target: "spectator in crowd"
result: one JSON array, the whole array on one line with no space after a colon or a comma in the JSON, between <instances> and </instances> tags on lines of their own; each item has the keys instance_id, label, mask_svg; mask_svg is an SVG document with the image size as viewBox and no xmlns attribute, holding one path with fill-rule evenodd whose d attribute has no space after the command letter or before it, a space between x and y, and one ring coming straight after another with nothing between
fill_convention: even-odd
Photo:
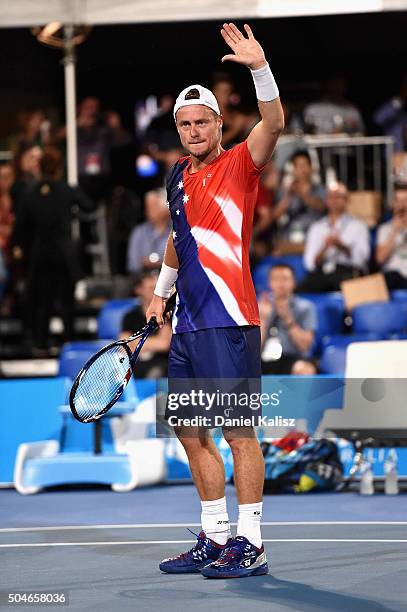
<instances>
[{"instance_id":1,"label":"spectator in crowd","mask_svg":"<svg viewBox=\"0 0 407 612\"><path fill-rule=\"evenodd\" d=\"M123 125L122 119L119 113L112 109L108 109L103 115L103 122L107 132L109 144L113 147L120 147L125 146L130 143L132 139L130 134Z\"/></svg>"},{"instance_id":2,"label":"spectator in crowd","mask_svg":"<svg viewBox=\"0 0 407 612\"><path fill-rule=\"evenodd\" d=\"M285 127L283 133L285 135L295 135L301 137L304 133L304 127L302 119L301 113L296 110L294 105L286 101L282 103L284 113L285 121Z\"/></svg>"},{"instance_id":3,"label":"spectator in crowd","mask_svg":"<svg viewBox=\"0 0 407 612\"><path fill-rule=\"evenodd\" d=\"M40 163L42 152L41 148L36 145L32 146L30 145L26 148L21 148L19 152L14 158L15 180L11 189L11 196L13 201L15 213L18 217L19 203L32 188L38 183L41 174Z\"/></svg>"},{"instance_id":4,"label":"spectator in crowd","mask_svg":"<svg viewBox=\"0 0 407 612\"><path fill-rule=\"evenodd\" d=\"M390 290L395 289L407 289L407 188L400 188L395 190L393 202L393 214L391 220L379 226L377 236L376 259L377 263L384 273L387 285Z\"/></svg>"},{"instance_id":5,"label":"spectator in crowd","mask_svg":"<svg viewBox=\"0 0 407 612\"><path fill-rule=\"evenodd\" d=\"M298 288L298 292L313 292L336 291L340 289L340 283L344 280L359 276L366 273L370 254L370 240L368 227L364 222L346 213L348 198L347 188L342 183L335 183L328 190L326 201L328 212L326 216L312 224L307 235L304 256L304 263L308 273L307 277L303 280Z\"/></svg>"},{"instance_id":6,"label":"spectator in crowd","mask_svg":"<svg viewBox=\"0 0 407 612\"><path fill-rule=\"evenodd\" d=\"M350 135L363 134L365 129L361 113L355 105L346 99L347 87L347 80L342 76L335 76L327 81L324 94L321 100L312 103L306 106L304 110L304 120L307 132L324 135L340 133L344 133Z\"/></svg>"},{"instance_id":7,"label":"spectator in crowd","mask_svg":"<svg viewBox=\"0 0 407 612\"><path fill-rule=\"evenodd\" d=\"M259 300L262 346L262 370L264 374L289 374L293 373L301 375L316 374L316 368L312 361L308 358L314 339L317 323L315 306L309 301L294 295L295 285L295 278L293 269L289 265L279 264L272 267L269 274L269 287L272 295L263 294Z\"/></svg>"},{"instance_id":8,"label":"spectator in crowd","mask_svg":"<svg viewBox=\"0 0 407 612\"><path fill-rule=\"evenodd\" d=\"M134 181L134 169L135 143L132 134L124 127L122 119L119 113L114 110L110 109L103 113L102 117L103 121L103 127L106 132L106 139L109 152L110 174L110 183L113 187L113 191L116 186L133 187ZM107 195L111 195L109 191Z\"/></svg>"},{"instance_id":9,"label":"spectator in crowd","mask_svg":"<svg viewBox=\"0 0 407 612\"><path fill-rule=\"evenodd\" d=\"M41 148L50 143L51 139L50 132L51 125L49 120L46 119L43 111L39 109L28 112L24 112L21 116L21 131L11 138L11 147L15 154L15 155L19 155L21 151L34 146L38 146Z\"/></svg>"},{"instance_id":10,"label":"spectator in crowd","mask_svg":"<svg viewBox=\"0 0 407 612\"><path fill-rule=\"evenodd\" d=\"M16 240L23 252L26 248L26 236L30 237L31 250L28 262L28 271L26 301L27 311L26 326L32 329L33 349L36 354L45 354L47 346L49 324L55 300L58 299L64 326L64 340L70 340L73 336L74 290L75 282L82 276L74 242L71 237L71 222L74 206L87 210L93 205L79 190L70 187L60 179L62 172L61 154L56 148L50 147L45 149L41 161L41 180L22 200L16 227Z\"/></svg>"},{"instance_id":11,"label":"spectator in crowd","mask_svg":"<svg viewBox=\"0 0 407 612\"><path fill-rule=\"evenodd\" d=\"M213 77L213 83L212 90L218 102L224 120L222 132L222 146L228 148L233 144L243 141L247 133L247 123L248 119L246 115L239 110L238 105L240 101L240 97L236 92L234 83L230 75L224 72L216 72Z\"/></svg>"},{"instance_id":12,"label":"spectator in crowd","mask_svg":"<svg viewBox=\"0 0 407 612\"><path fill-rule=\"evenodd\" d=\"M114 188L106 210L106 221L109 246L110 267L112 275L126 275L127 269L127 251L130 234L135 226L144 220L143 200L134 192L119 185Z\"/></svg>"},{"instance_id":13,"label":"spectator in crowd","mask_svg":"<svg viewBox=\"0 0 407 612\"><path fill-rule=\"evenodd\" d=\"M14 179L14 173L12 165L8 163L5 163L0 166L0 286L0 298L4 297L6 283L7 279L7 274L11 261L11 239L14 222L14 217L11 193L11 189ZM5 312L5 306L3 303L1 310Z\"/></svg>"},{"instance_id":14,"label":"spectator in crowd","mask_svg":"<svg viewBox=\"0 0 407 612\"><path fill-rule=\"evenodd\" d=\"M166 206L166 193L164 189L156 189L146 193L145 198L145 209L146 221L138 226L135 227L130 236L128 248L127 261L127 269L129 273L134 274L138 273L142 268L155 269L159 269L162 263L165 248L170 230L170 225L169 212Z\"/></svg>"},{"instance_id":15,"label":"spectator in crowd","mask_svg":"<svg viewBox=\"0 0 407 612\"><path fill-rule=\"evenodd\" d=\"M286 175L282 182L282 187L277 196L277 201L273 216L278 224L278 238L294 243L303 243L307 232L312 223L320 219L323 215L326 209L324 200L326 195L324 187L313 180L313 171L311 159L309 153L305 150L295 152L291 158L292 174Z\"/></svg>"},{"instance_id":16,"label":"spectator in crowd","mask_svg":"<svg viewBox=\"0 0 407 612\"><path fill-rule=\"evenodd\" d=\"M137 364L135 374L137 378L157 378L166 376L168 356L171 338L171 326L166 324L152 335L145 343L141 351ZM122 323L122 331L120 335L120 339L124 339L140 329L146 324L146 312L153 296L154 291L158 276L158 271L154 270L143 270L136 276L134 286L134 294L139 298L140 304L136 306L124 315ZM136 347L129 346L132 350Z\"/></svg>"},{"instance_id":17,"label":"spectator in crowd","mask_svg":"<svg viewBox=\"0 0 407 612\"><path fill-rule=\"evenodd\" d=\"M260 179L257 199L254 214L254 219L251 248L251 267L254 268L263 257L270 254L274 231L274 214L275 196L278 188L279 178L279 174L274 164L273 160L270 160L265 167Z\"/></svg>"},{"instance_id":18,"label":"spectator in crowd","mask_svg":"<svg viewBox=\"0 0 407 612\"><path fill-rule=\"evenodd\" d=\"M79 183L81 187L96 203L105 196L109 189L110 185L110 166L109 143L108 133L105 127L101 124L100 101L94 97L87 97L80 102L77 120L78 171Z\"/></svg>"},{"instance_id":19,"label":"spectator in crowd","mask_svg":"<svg viewBox=\"0 0 407 612\"><path fill-rule=\"evenodd\" d=\"M398 95L392 98L379 107L374 114L374 122L381 127L383 132L387 136L392 136L394 139L394 147L396 152L402 152L407 150L407 141L406 137L407 125L407 72L403 77L400 84L400 89Z\"/></svg>"},{"instance_id":20,"label":"spectator in crowd","mask_svg":"<svg viewBox=\"0 0 407 612\"><path fill-rule=\"evenodd\" d=\"M14 173L13 166L9 163L0 164L0 249L3 253L3 256L5 260L9 258L10 252L9 254L10 239L12 234L14 221L13 202L11 194L11 190L14 180Z\"/></svg>"},{"instance_id":21,"label":"spectator in crowd","mask_svg":"<svg viewBox=\"0 0 407 612\"><path fill-rule=\"evenodd\" d=\"M149 189L163 185L166 177L171 168L178 160L184 154L175 125L173 113L174 100L173 96L167 94L161 97L157 114L152 120L145 133L141 150L159 163L155 171L152 164L151 168L153 180L150 184ZM137 159L146 158L143 154Z\"/></svg>"},{"instance_id":22,"label":"spectator in crowd","mask_svg":"<svg viewBox=\"0 0 407 612\"><path fill-rule=\"evenodd\" d=\"M156 158L156 154L163 150L179 149L179 138L176 129L173 115L174 97L167 94L161 97L157 113L149 125L145 133L143 141L143 146L152 156Z\"/></svg>"}]
</instances>

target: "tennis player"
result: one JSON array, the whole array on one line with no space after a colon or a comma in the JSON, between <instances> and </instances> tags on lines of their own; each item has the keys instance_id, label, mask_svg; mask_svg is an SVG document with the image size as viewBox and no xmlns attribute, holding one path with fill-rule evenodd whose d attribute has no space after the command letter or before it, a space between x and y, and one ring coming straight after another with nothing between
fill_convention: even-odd
<instances>
[{"instance_id":1,"label":"tennis player","mask_svg":"<svg viewBox=\"0 0 407 612\"><path fill-rule=\"evenodd\" d=\"M247 24L242 32L232 23L224 23L220 33L232 52L221 59L239 63L251 70L261 119L244 142L225 152L221 145L223 119L216 99L211 91L200 85L190 85L179 94L174 107L174 117L182 145L190 153L175 164L167 180L167 192L173 227L167 243L164 260L147 317L156 316L159 324L163 325L163 309L175 282L179 299L173 317L173 331L168 368L169 379L196 378L238 379L243 377L260 379L260 323L257 303L249 267L249 246L259 178L262 169L271 157L279 135L285 124L277 86L262 48ZM239 513L236 538L231 537L225 494L225 474L222 459L208 431L202 430L195 436L183 435L182 427L177 434L187 454L191 471L202 505L202 530L195 545L190 551L163 561L159 568L166 573L200 573L210 578L227 578L266 574L268 567L260 530L264 473L263 455L255 435L239 436L232 428L222 432L232 451Z\"/></svg>"}]
</instances>

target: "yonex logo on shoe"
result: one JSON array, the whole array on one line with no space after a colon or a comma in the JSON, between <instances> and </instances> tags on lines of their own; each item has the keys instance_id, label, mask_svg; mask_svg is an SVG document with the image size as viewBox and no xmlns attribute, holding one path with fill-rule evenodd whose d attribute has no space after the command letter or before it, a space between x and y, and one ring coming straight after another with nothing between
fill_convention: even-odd
<instances>
[{"instance_id":1,"label":"yonex logo on shoe","mask_svg":"<svg viewBox=\"0 0 407 612\"><path fill-rule=\"evenodd\" d=\"M218 525L223 524L229 524L229 520L221 520L217 521L217 523Z\"/></svg>"}]
</instances>

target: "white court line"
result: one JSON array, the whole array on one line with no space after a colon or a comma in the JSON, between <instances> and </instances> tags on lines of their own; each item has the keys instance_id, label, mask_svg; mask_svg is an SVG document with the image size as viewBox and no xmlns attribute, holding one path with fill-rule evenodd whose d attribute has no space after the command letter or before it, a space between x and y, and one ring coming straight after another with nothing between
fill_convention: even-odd
<instances>
[{"instance_id":1,"label":"white court line","mask_svg":"<svg viewBox=\"0 0 407 612\"><path fill-rule=\"evenodd\" d=\"M189 540L157 540L153 541L125 541L79 542L54 542L42 543L0 544L0 548L31 548L44 547L95 546L113 546L126 545L179 544L193 543L195 541ZM324 539L299 538L295 539L264 539L263 542L268 543L284 542L285 543L293 542L297 543L301 542L306 543L337 543L341 542L346 543L407 543L407 539L399 540L401 539Z\"/></svg>"},{"instance_id":2,"label":"white court line","mask_svg":"<svg viewBox=\"0 0 407 612\"><path fill-rule=\"evenodd\" d=\"M0 528L0 533L24 532L39 531L60 531L79 530L102 529L144 529L167 528L183 528L200 526L200 523L162 523L150 524L124 524L120 525L116 524L108 525L83 525L32 527L6 528ZM407 525L407 521L280 521L273 521L269 522L262 522L262 526L310 526L314 525L318 526L343 525ZM234 527L238 523L229 523Z\"/></svg>"}]
</instances>

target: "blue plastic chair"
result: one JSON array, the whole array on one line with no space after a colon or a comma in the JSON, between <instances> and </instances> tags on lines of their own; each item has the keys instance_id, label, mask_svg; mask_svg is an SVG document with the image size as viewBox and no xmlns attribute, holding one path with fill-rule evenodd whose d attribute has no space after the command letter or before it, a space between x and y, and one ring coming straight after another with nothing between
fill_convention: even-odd
<instances>
[{"instance_id":1,"label":"blue plastic chair","mask_svg":"<svg viewBox=\"0 0 407 612\"><path fill-rule=\"evenodd\" d=\"M322 338L322 346L324 349L329 346L342 347L346 347L350 344L354 342L378 341L384 339L384 336L376 333L360 333L356 334L342 334L336 335L326 336Z\"/></svg>"},{"instance_id":2,"label":"blue plastic chair","mask_svg":"<svg viewBox=\"0 0 407 612\"><path fill-rule=\"evenodd\" d=\"M62 348L59 358L59 376L69 377L73 381L82 367L91 356L110 342L106 340L101 340L66 343Z\"/></svg>"},{"instance_id":3,"label":"blue plastic chair","mask_svg":"<svg viewBox=\"0 0 407 612\"><path fill-rule=\"evenodd\" d=\"M322 345L323 339L327 336L338 335L342 334L344 326L344 304L341 292L332 292L334 293L310 294L301 294L301 297L310 301L314 304L317 312L317 327L312 352L314 354L318 354L322 349Z\"/></svg>"},{"instance_id":4,"label":"blue plastic chair","mask_svg":"<svg viewBox=\"0 0 407 612\"><path fill-rule=\"evenodd\" d=\"M340 376L344 375L346 363L346 358L347 346L328 346L323 350L319 365L320 372L326 374L338 375Z\"/></svg>"},{"instance_id":5,"label":"blue plastic chair","mask_svg":"<svg viewBox=\"0 0 407 612\"><path fill-rule=\"evenodd\" d=\"M283 263L291 266L294 270L296 281L298 284L306 275L306 271L304 267L302 255L284 255L286 256L274 257L266 257L258 264L253 273L253 280L257 294L269 290L268 277L270 269L275 265Z\"/></svg>"},{"instance_id":6,"label":"blue plastic chair","mask_svg":"<svg viewBox=\"0 0 407 612\"><path fill-rule=\"evenodd\" d=\"M407 313L407 290L399 289L401 290L395 290L391 291L391 301L397 303L401 304L401 305L406 313Z\"/></svg>"},{"instance_id":7,"label":"blue plastic chair","mask_svg":"<svg viewBox=\"0 0 407 612\"><path fill-rule=\"evenodd\" d=\"M395 290L391 290L391 300L394 302L402 303L403 304L407 304L407 290L405 289L399 289Z\"/></svg>"},{"instance_id":8,"label":"blue plastic chair","mask_svg":"<svg viewBox=\"0 0 407 612\"><path fill-rule=\"evenodd\" d=\"M87 360L112 340L106 340L84 341L67 343L62 348L59 359L59 375L71 379L67 391L69 392L73 381ZM63 425L60 437L61 450L89 450L91 445L95 448L94 441L90 436L90 429L78 423L73 419L68 405L59 407L63 418ZM139 399L134 378L132 377L127 385L122 397L113 409L109 413L108 417L118 416L131 412L137 404ZM97 426L102 430L103 444L104 448L112 449L113 445L110 426L104 426L109 422L105 419L93 424L93 428Z\"/></svg>"},{"instance_id":9,"label":"blue plastic chair","mask_svg":"<svg viewBox=\"0 0 407 612\"><path fill-rule=\"evenodd\" d=\"M355 307L352 312L353 324L353 331L356 333L375 333L385 335L404 331L407 325L407 313L402 304L395 302L379 302L377 303L365 304Z\"/></svg>"},{"instance_id":10,"label":"blue plastic chair","mask_svg":"<svg viewBox=\"0 0 407 612\"><path fill-rule=\"evenodd\" d=\"M124 315L136 305L140 302L135 298L128 298L124 299L116 299L108 301L102 308L99 313L97 321L98 333L98 338L112 338L117 339L122 330L122 322Z\"/></svg>"}]
</instances>

